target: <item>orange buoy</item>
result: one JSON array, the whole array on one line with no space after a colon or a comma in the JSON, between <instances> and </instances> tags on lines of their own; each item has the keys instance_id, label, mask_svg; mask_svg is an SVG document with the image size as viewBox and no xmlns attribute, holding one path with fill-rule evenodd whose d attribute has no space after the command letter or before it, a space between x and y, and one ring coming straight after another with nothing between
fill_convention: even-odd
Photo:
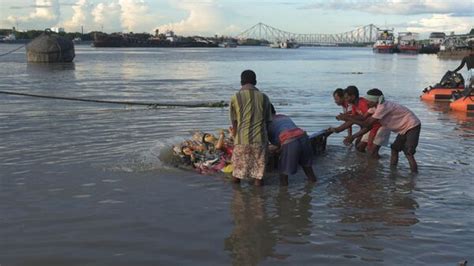
<instances>
[{"instance_id":1,"label":"orange buoy","mask_svg":"<svg viewBox=\"0 0 474 266\"><path fill-rule=\"evenodd\" d=\"M470 96L464 97L464 96L460 98L451 103L450 102L450 107L452 110L466 112L474 112L474 96Z\"/></svg>"},{"instance_id":2,"label":"orange buoy","mask_svg":"<svg viewBox=\"0 0 474 266\"><path fill-rule=\"evenodd\" d=\"M464 86L455 88L438 87L440 88L430 88L429 90L425 90L423 94L419 97L423 100L428 101L450 101L452 97L452 93L464 89Z\"/></svg>"}]
</instances>

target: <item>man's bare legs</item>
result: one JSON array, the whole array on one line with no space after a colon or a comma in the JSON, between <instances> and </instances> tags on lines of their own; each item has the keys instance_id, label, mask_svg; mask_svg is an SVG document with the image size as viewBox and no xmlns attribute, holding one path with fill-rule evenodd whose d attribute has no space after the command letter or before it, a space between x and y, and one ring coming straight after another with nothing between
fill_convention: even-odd
<instances>
[{"instance_id":1,"label":"man's bare legs","mask_svg":"<svg viewBox=\"0 0 474 266\"><path fill-rule=\"evenodd\" d=\"M405 153L405 155L409 163L411 172L416 173L418 172L418 168L417 163L413 155ZM398 164L399 156L399 152L395 151L397 150L392 149L391 156L391 160L390 164L393 168L394 167Z\"/></svg>"},{"instance_id":2,"label":"man's bare legs","mask_svg":"<svg viewBox=\"0 0 474 266\"><path fill-rule=\"evenodd\" d=\"M264 185L263 179L255 179L254 181L254 185L258 187L260 187Z\"/></svg>"},{"instance_id":3,"label":"man's bare legs","mask_svg":"<svg viewBox=\"0 0 474 266\"><path fill-rule=\"evenodd\" d=\"M380 150L380 146L373 144L372 143L372 147L369 150L369 154L371 158L376 159L380 159L379 150Z\"/></svg>"},{"instance_id":4,"label":"man's bare legs","mask_svg":"<svg viewBox=\"0 0 474 266\"><path fill-rule=\"evenodd\" d=\"M264 184L263 179L254 179L254 185L257 186L263 186ZM240 185L241 181L242 180L236 177L232 176L231 181L233 184Z\"/></svg>"},{"instance_id":5,"label":"man's bare legs","mask_svg":"<svg viewBox=\"0 0 474 266\"><path fill-rule=\"evenodd\" d=\"M317 179L312 167L310 166L304 166L302 167L307 177L308 182L312 182L312 183L317 181ZM280 186L288 186L288 175L281 173L280 176Z\"/></svg>"},{"instance_id":6,"label":"man's bare legs","mask_svg":"<svg viewBox=\"0 0 474 266\"><path fill-rule=\"evenodd\" d=\"M408 160L410 167L412 173L417 173L418 171L417 163L414 157L414 155L410 155L405 153L405 155Z\"/></svg>"},{"instance_id":7,"label":"man's bare legs","mask_svg":"<svg viewBox=\"0 0 474 266\"><path fill-rule=\"evenodd\" d=\"M288 175L282 173L281 175L280 173L280 186L288 186Z\"/></svg>"},{"instance_id":8,"label":"man's bare legs","mask_svg":"<svg viewBox=\"0 0 474 266\"><path fill-rule=\"evenodd\" d=\"M392 148L391 153L390 165L393 167L397 166L399 158L399 152L393 149Z\"/></svg>"},{"instance_id":9,"label":"man's bare legs","mask_svg":"<svg viewBox=\"0 0 474 266\"><path fill-rule=\"evenodd\" d=\"M232 176L232 180L231 178L232 183L236 184L240 184L241 181L242 180L236 177Z\"/></svg>"},{"instance_id":10,"label":"man's bare legs","mask_svg":"<svg viewBox=\"0 0 474 266\"><path fill-rule=\"evenodd\" d=\"M316 182L317 180L317 178L313 170L312 166L303 166L303 169L306 175L309 182Z\"/></svg>"},{"instance_id":11,"label":"man's bare legs","mask_svg":"<svg viewBox=\"0 0 474 266\"><path fill-rule=\"evenodd\" d=\"M362 142L362 141L356 144L356 149L360 152L366 152L367 142Z\"/></svg>"}]
</instances>

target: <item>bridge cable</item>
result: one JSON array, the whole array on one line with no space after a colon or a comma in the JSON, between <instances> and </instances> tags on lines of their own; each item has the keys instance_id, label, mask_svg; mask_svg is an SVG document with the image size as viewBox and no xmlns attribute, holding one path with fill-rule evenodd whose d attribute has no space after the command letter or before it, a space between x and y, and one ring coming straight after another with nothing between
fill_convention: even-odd
<instances>
[{"instance_id":1,"label":"bridge cable","mask_svg":"<svg viewBox=\"0 0 474 266\"><path fill-rule=\"evenodd\" d=\"M151 108L168 107L174 107L197 108L201 107L214 108L225 107L229 105L223 101L217 102L191 103L164 103L144 102L122 101L100 100L96 99L92 99L69 97L43 95L24 93L15 92L7 91L0 91L0 94L14 95L19 96L25 96L41 98L54 99L74 101L90 102L99 103L115 104L130 105L147 106Z\"/></svg>"}]
</instances>

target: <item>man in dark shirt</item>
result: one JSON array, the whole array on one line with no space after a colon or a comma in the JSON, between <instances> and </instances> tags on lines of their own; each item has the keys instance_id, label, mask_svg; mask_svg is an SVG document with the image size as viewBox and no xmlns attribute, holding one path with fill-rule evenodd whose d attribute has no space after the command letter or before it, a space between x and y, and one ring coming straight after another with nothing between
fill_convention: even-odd
<instances>
[{"instance_id":1,"label":"man in dark shirt","mask_svg":"<svg viewBox=\"0 0 474 266\"><path fill-rule=\"evenodd\" d=\"M273 117L268 129L269 137L269 141L274 145L278 147L277 150L280 152L279 157L278 166L280 174L280 185L284 186L288 186L288 175L296 174L298 165L301 165L309 181L314 182L316 181L316 177L312 168L312 159L313 155L311 146L306 132L296 126L294 122L288 116L281 114L277 114L272 104L271 107Z\"/></svg>"},{"instance_id":2,"label":"man in dark shirt","mask_svg":"<svg viewBox=\"0 0 474 266\"><path fill-rule=\"evenodd\" d=\"M466 65L468 69L468 71L474 68L474 52L470 52L472 53L470 55L463 58L460 65L454 70L452 71L455 72L456 72L460 70Z\"/></svg>"},{"instance_id":3,"label":"man in dark shirt","mask_svg":"<svg viewBox=\"0 0 474 266\"><path fill-rule=\"evenodd\" d=\"M469 79L469 84L467 84L464 94L467 95L469 95L471 93L473 85L474 85L474 51L471 51L470 55L463 58L460 65L452 72L456 72L460 70L466 65L468 70L468 76L469 74L468 81Z\"/></svg>"}]
</instances>

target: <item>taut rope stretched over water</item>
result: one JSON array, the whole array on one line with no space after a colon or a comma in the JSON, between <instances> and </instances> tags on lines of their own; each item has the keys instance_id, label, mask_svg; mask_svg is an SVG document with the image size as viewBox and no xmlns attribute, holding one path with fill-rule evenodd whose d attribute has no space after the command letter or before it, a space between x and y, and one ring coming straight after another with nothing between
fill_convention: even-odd
<instances>
[{"instance_id":1,"label":"taut rope stretched over water","mask_svg":"<svg viewBox=\"0 0 474 266\"><path fill-rule=\"evenodd\" d=\"M89 102L100 103L115 104L132 105L147 106L151 108L168 107L183 107L192 108L205 107L212 108L225 107L229 105L223 101L217 102L191 103L164 103L144 102L122 101L99 100L95 99L76 98L72 97L66 97L45 95L41 95L25 93L14 92L6 91L0 91L0 94L14 95L19 96L25 96L42 98L75 101Z\"/></svg>"},{"instance_id":2,"label":"taut rope stretched over water","mask_svg":"<svg viewBox=\"0 0 474 266\"><path fill-rule=\"evenodd\" d=\"M26 46L27 45L23 45L19 47L17 47L17 48L10 51L6 53L2 54L0 54L0 57L3 56L10 54Z\"/></svg>"}]
</instances>

